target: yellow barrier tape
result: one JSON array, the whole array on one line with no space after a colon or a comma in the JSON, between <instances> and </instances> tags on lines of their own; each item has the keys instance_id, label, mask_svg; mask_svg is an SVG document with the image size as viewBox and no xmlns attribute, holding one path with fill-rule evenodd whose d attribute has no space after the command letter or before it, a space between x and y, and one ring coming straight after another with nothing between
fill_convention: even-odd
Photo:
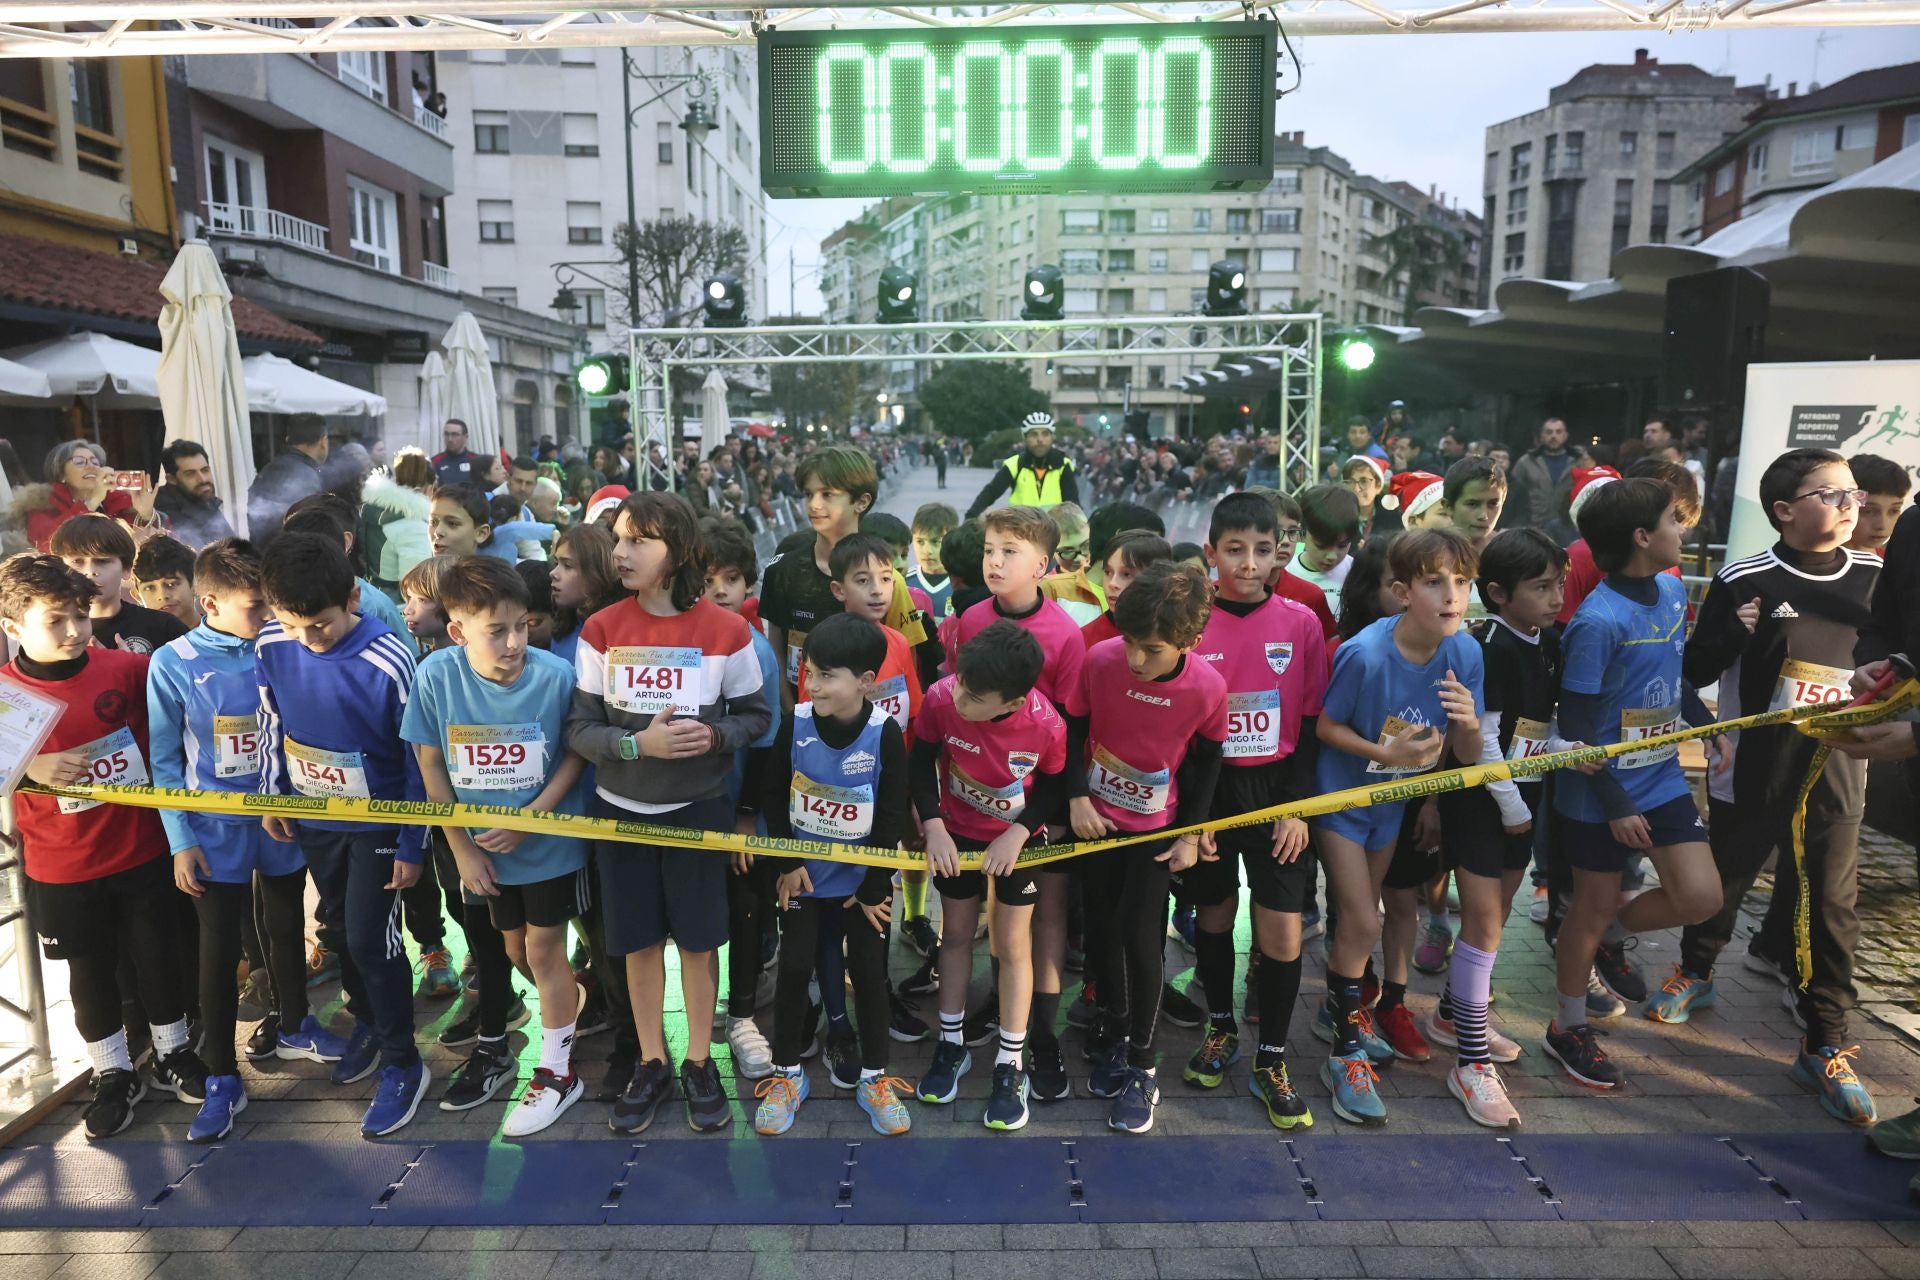
<instances>
[{"instance_id":1,"label":"yellow barrier tape","mask_svg":"<svg viewBox=\"0 0 1920 1280\"><path fill-rule=\"evenodd\" d=\"M924 852L696 830L634 820L617 820L470 804L263 795L138 786L77 785L49 787L32 784L21 790L142 807L235 816L277 816L292 819L505 829L578 838L847 862L916 871L927 866ZM1032 846L1022 851L1017 865L1030 867L1189 833L1262 825L1284 817L1308 818L1351 809L1416 800L1500 780L1526 777L1576 765L1756 726L1792 723L1817 736L1835 736L1859 725L1875 723L1920 705L1920 682L1909 680L1876 703L1837 711L1818 704L1761 713L1630 742L1550 753L1515 762L1484 763L1374 786L1348 789L1189 826L1066 844ZM962 869L978 869L981 853L961 853Z\"/></svg>"}]
</instances>

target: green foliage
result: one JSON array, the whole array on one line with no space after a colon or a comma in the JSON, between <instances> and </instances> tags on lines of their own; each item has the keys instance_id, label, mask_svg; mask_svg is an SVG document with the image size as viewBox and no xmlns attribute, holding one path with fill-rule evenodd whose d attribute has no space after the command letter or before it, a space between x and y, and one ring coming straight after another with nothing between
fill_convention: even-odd
<instances>
[{"instance_id":1,"label":"green foliage","mask_svg":"<svg viewBox=\"0 0 1920 1280\"><path fill-rule=\"evenodd\" d=\"M1020 365L989 362L953 361L940 366L920 387L916 397L931 422L932 430L948 437L980 441L1011 426L1018 435L1018 426L1027 413L1050 408L1046 396L1032 387L1028 370Z\"/></svg>"}]
</instances>

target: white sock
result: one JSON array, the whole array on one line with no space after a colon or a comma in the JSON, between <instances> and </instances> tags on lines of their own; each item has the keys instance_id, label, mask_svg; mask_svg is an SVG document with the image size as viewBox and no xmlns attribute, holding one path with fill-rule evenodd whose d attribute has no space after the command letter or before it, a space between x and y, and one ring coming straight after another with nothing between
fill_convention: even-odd
<instances>
[{"instance_id":1,"label":"white sock","mask_svg":"<svg viewBox=\"0 0 1920 1280\"><path fill-rule=\"evenodd\" d=\"M577 1023L570 1022L562 1028L543 1027L539 1068L548 1071L557 1078L564 1079L571 1073L571 1050Z\"/></svg>"},{"instance_id":2,"label":"white sock","mask_svg":"<svg viewBox=\"0 0 1920 1280\"><path fill-rule=\"evenodd\" d=\"M97 1074L112 1070L132 1071L132 1066L125 1029L117 1029L108 1037L100 1041L87 1043L86 1047L91 1063Z\"/></svg>"},{"instance_id":3,"label":"white sock","mask_svg":"<svg viewBox=\"0 0 1920 1280\"><path fill-rule=\"evenodd\" d=\"M940 1014L940 1026L939 1039L944 1042L954 1044L962 1044L964 1040L963 1034L965 1021L965 1013L948 1014L942 1010Z\"/></svg>"},{"instance_id":4,"label":"white sock","mask_svg":"<svg viewBox=\"0 0 1920 1280\"><path fill-rule=\"evenodd\" d=\"M188 1044L188 1024L186 1018L182 1017L174 1022L163 1026L150 1024L153 1047L157 1057L163 1059Z\"/></svg>"},{"instance_id":5,"label":"white sock","mask_svg":"<svg viewBox=\"0 0 1920 1280\"><path fill-rule=\"evenodd\" d=\"M994 1062L994 1066L1006 1065L1021 1066L1022 1053L1027 1041L1027 1033L1012 1033L1003 1028L999 1031L999 1043Z\"/></svg>"},{"instance_id":6,"label":"white sock","mask_svg":"<svg viewBox=\"0 0 1920 1280\"><path fill-rule=\"evenodd\" d=\"M869 1069L863 1068L860 1077L863 1082L868 1082L879 1078L884 1072L880 1069Z\"/></svg>"}]
</instances>

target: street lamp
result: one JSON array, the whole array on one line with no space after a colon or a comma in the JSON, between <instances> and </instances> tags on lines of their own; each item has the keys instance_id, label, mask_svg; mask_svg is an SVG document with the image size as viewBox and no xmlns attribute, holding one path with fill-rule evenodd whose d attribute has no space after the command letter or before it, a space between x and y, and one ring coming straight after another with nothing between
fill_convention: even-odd
<instances>
[{"instance_id":1,"label":"street lamp","mask_svg":"<svg viewBox=\"0 0 1920 1280\"><path fill-rule=\"evenodd\" d=\"M629 49L622 47L621 55L627 195L627 224L630 235L637 230L637 202L633 136L636 113L659 101L678 88L685 87L691 101L679 125L693 146L701 146L718 124L705 102L709 81L705 71L673 75L650 76L635 69ZM626 253L628 324L637 324L640 316L639 262L630 247ZM632 103L631 83L637 73L649 83L664 82L666 86L637 107Z\"/></svg>"}]
</instances>

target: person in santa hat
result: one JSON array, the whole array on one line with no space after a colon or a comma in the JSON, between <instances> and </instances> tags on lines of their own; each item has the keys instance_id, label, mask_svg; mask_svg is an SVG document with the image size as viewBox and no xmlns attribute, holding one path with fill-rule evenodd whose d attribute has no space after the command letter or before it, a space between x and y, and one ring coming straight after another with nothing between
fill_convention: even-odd
<instances>
[{"instance_id":1,"label":"person in santa hat","mask_svg":"<svg viewBox=\"0 0 1920 1280\"><path fill-rule=\"evenodd\" d=\"M1386 461L1367 454L1354 454L1342 464L1341 481L1353 494L1360 511L1361 531L1356 547L1377 531L1382 535L1398 530L1401 526L1391 507L1379 501L1388 483L1389 469Z\"/></svg>"},{"instance_id":2,"label":"person in santa hat","mask_svg":"<svg viewBox=\"0 0 1920 1280\"><path fill-rule=\"evenodd\" d=\"M1393 476L1388 487L1389 491L1381 500L1382 507L1396 513L1405 529L1444 528L1450 526L1444 502L1444 479L1437 474L1423 471L1405 471Z\"/></svg>"}]
</instances>

